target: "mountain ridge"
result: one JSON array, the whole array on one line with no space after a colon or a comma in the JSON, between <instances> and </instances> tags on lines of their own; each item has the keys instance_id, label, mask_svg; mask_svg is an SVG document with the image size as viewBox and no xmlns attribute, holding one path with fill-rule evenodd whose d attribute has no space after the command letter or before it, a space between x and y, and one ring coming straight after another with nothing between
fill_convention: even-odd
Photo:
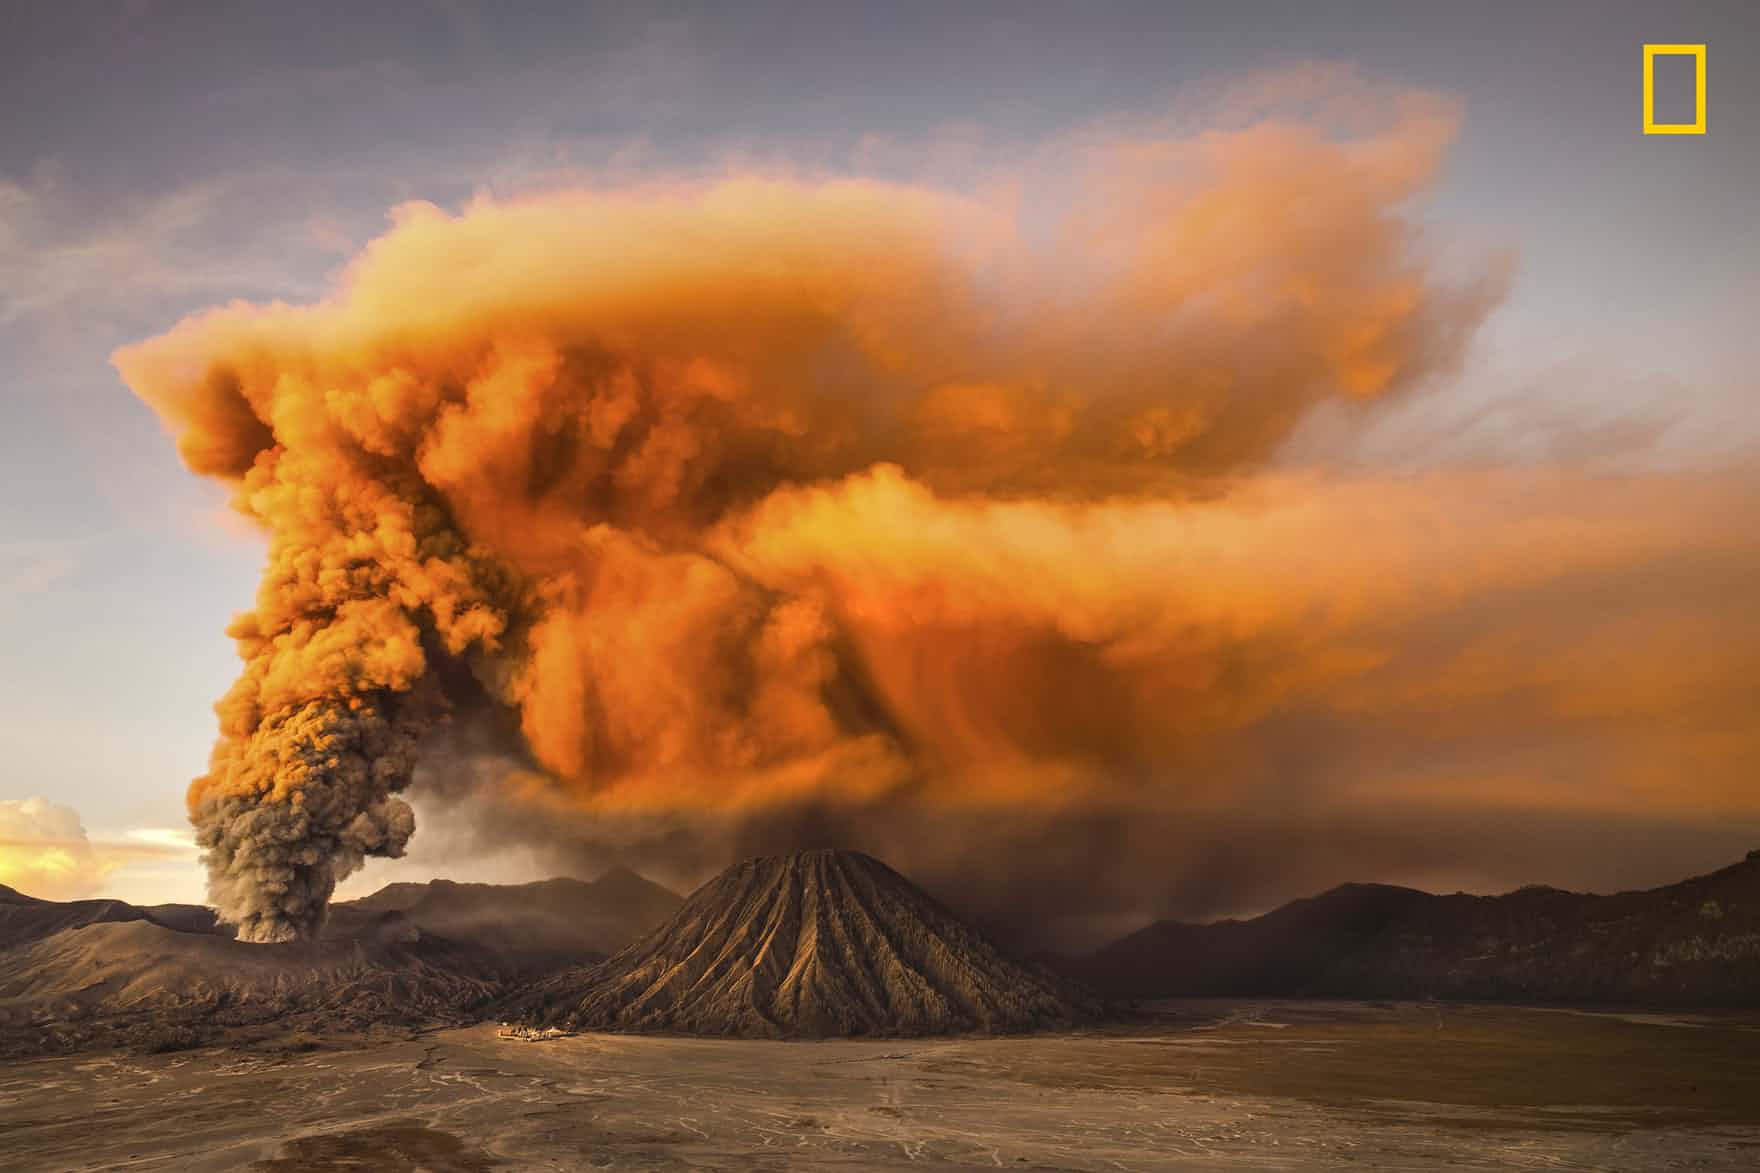
<instances>
[{"instance_id":1,"label":"mountain ridge","mask_svg":"<svg viewBox=\"0 0 1760 1173\"><path fill-rule=\"evenodd\" d=\"M118 900L48 902L0 885L0 1056L115 1046L152 1050L216 1043L283 1045L288 1038L348 1038L504 1017L589 1030L677 1032L744 1037L890 1036L1055 1029L1093 1021L1108 1007L1080 987L1115 1001L1179 996L1413 998L1640 1007L1760 1006L1760 855L1670 885L1598 896L1532 885L1499 896L1441 895L1372 882L1341 885L1252 918L1200 924L1163 920L1052 971L1012 959L945 906L879 861L856 852L823 851L745 860L682 898L621 868L592 881L561 879L514 886L454 884L391 885L358 902L341 902L321 938L276 945L239 943L200 905L134 906Z\"/></svg>"},{"instance_id":2,"label":"mountain ridge","mask_svg":"<svg viewBox=\"0 0 1760 1173\"><path fill-rule=\"evenodd\" d=\"M318 938L280 944L239 943L208 907L184 905L137 906L116 900L56 902L0 890L0 1057L116 1046L163 1051L222 1040L238 1043L365 1034L480 1021L489 1005L541 973L613 953L678 904L676 893L616 869L607 884L564 879L519 886L412 884L379 903L409 902L407 909L339 902Z\"/></svg>"},{"instance_id":3,"label":"mountain ridge","mask_svg":"<svg viewBox=\"0 0 1760 1173\"><path fill-rule=\"evenodd\" d=\"M1158 921L1059 968L1115 998L1203 996L1439 997L1478 1000L1719 1006L1760 1004L1760 850L1731 865L1668 885L1606 894L1579 893L1533 884L1500 895L1436 894L1389 885L1348 883L1289 903L1258 917L1199 923Z\"/></svg>"}]
</instances>

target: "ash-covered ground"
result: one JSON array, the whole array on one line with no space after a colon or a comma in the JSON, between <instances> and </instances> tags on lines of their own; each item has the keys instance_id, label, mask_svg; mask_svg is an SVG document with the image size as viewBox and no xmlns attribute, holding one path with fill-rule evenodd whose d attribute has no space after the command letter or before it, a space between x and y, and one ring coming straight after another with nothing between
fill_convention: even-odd
<instances>
[{"instance_id":1,"label":"ash-covered ground","mask_svg":"<svg viewBox=\"0 0 1760 1173\"><path fill-rule=\"evenodd\" d=\"M1420 1004L1207 1001L1165 1005L1149 1020L1126 1027L1006 1038L789 1042L588 1034L539 1043L499 1038L493 1025L451 1030L345 1051L269 1054L207 1049L170 1055L66 1056L0 1064L0 1166L10 1170L116 1169L429 1170L441 1173L536 1169L859 1169L936 1166L1077 1170L1381 1168L1752 1169L1760 1153L1760 1015L1656 1016Z\"/></svg>"}]
</instances>

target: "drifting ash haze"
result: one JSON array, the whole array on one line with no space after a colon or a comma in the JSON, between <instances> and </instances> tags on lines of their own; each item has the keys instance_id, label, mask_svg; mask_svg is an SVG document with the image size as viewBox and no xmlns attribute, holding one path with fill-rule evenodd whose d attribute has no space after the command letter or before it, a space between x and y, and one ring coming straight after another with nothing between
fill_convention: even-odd
<instances>
[{"instance_id":1,"label":"drifting ash haze","mask_svg":"<svg viewBox=\"0 0 1760 1173\"><path fill-rule=\"evenodd\" d=\"M1296 703L1336 696L1349 721L1401 704L1397 623L1423 623L1472 592L1544 589L1548 573L1621 574L1626 513L1497 531L1532 504L1519 488L1491 483L1467 510L1497 541L1466 559L1436 538L1436 502L1460 503L1448 486L1329 488L1250 478L1316 404L1385 399L1450 369L1497 295L1501 272L1443 276L1412 204L1437 169L1455 122L1444 104L1409 93L1344 105L1344 125L1280 116L1193 138L1088 136L1057 158L1055 195L1000 181L982 197L866 181L750 177L473 204L457 215L409 204L318 305L229 305L116 354L124 379L164 418L191 470L224 481L270 545L256 606L232 621L244 672L219 704L220 740L188 799L220 912L250 942L313 934L337 882L371 856L401 855L415 827L403 793L420 777L440 809L468 800L485 832L578 842L688 880L742 855L829 840L879 846L919 875L939 876L972 845L934 825L990 827L979 915L1005 916L1017 893L1053 888L1068 906L1139 899L1128 876L1086 895L1067 880L1065 828L1234 803L1312 804L1247 789L1259 770L1227 741ZM1634 490L1641 554L1716 542ZM1166 853L1135 845L1116 867L1145 870Z\"/></svg>"}]
</instances>

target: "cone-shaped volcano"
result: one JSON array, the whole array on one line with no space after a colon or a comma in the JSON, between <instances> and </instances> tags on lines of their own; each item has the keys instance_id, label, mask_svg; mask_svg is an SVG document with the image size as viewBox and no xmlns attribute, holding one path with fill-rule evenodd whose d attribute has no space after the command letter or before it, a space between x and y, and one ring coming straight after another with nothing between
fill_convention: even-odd
<instances>
[{"instance_id":1,"label":"cone-shaped volcano","mask_svg":"<svg viewBox=\"0 0 1760 1173\"><path fill-rule=\"evenodd\" d=\"M900 875L868 855L846 851L814 851L752 860L735 866L695 892L668 922L606 962L554 977L519 1002L521 1018L580 1029L645 1030L762 1037L931 1034L973 1030L1014 1031L1062 1025L1087 1017L1088 1008L1054 977L1007 959L972 929Z\"/></svg>"}]
</instances>

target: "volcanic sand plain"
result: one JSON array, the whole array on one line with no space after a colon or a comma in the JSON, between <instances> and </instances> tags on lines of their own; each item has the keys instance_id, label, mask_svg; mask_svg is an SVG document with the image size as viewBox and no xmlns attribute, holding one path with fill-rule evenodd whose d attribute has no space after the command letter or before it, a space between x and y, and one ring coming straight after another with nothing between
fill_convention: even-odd
<instances>
[{"instance_id":1,"label":"volcanic sand plain","mask_svg":"<svg viewBox=\"0 0 1760 1173\"><path fill-rule=\"evenodd\" d=\"M864 1169L933 1166L1081 1170L1370 1168L1585 1169L1751 1168L1760 1165L1760 1015L1620 1015L1424 1003L1194 1001L1159 1005L1131 1024L1067 1034L785 1043L589 1033L540 1043L501 1038L490 1024L363 1046L216 1048L162 1055L90 1054L0 1064L0 1169L89 1169L426 1170L443 1173L530 1169Z\"/></svg>"}]
</instances>

